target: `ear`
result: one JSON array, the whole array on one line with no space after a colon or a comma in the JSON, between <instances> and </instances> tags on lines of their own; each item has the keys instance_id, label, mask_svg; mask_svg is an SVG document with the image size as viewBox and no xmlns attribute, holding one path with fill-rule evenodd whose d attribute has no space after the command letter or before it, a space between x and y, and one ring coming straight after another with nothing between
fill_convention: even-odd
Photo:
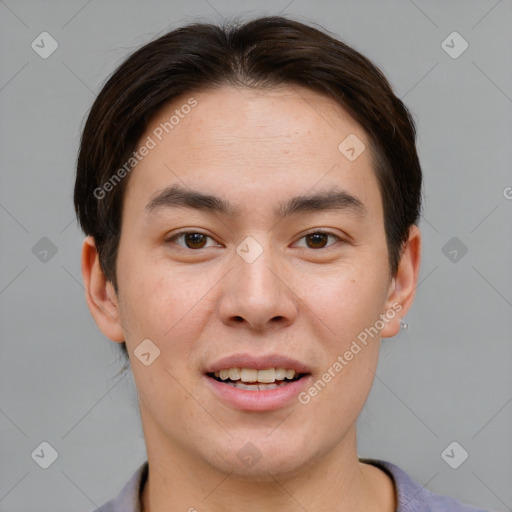
<instances>
[{"instance_id":1,"label":"ear","mask_svg":"<svg viewBox=\"0 0 512 512\"><path fill-rule=\"evenodd\" d=\"M392 279L384 311L382 312L389 320L385 322L385 325L381 332L382 337L391 337L397 334L400 329L400 321L408 312L412 304L415 294L419 274L421 255L421 234L419 229L416 225L412 225L409 230L409 236L403 248L396 276Z\"/></svg>"},{"instance_id":2,"label":"ear","mask_svg":"<svg viewBox=\"0 0 512 512\"><path fill-rule=\"evenodd\" d=\"M114 288L111 282L107 281L99 262L99 257L93 237L88 236L83 243L81 268L86 292L86 299L90 312L99 328L106 337L116 342L124 342L124 335L120 320L118 302Z\"/></svg>"}]
</instances>

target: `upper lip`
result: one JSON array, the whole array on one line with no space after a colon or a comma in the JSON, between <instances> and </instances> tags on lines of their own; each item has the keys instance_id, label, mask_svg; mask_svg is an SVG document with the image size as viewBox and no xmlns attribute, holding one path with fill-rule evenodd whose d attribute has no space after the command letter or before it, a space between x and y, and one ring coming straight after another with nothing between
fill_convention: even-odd
<instances>
[{"instance_id":1,"label":"upper lip","mask_svg":"<svg viewBox=\"0 0 512 512\"><path fill-rule=\"evenodd\" d=\"M247 354L234 354L220 359L206 367L206 373L213 373L222 369L237 368L263 369L272 368L279 368L292 369L299 373L310 373L309 367L303 363L287 356L277 354L259 355L258 356Z\"/></svg>"}]
</instances>

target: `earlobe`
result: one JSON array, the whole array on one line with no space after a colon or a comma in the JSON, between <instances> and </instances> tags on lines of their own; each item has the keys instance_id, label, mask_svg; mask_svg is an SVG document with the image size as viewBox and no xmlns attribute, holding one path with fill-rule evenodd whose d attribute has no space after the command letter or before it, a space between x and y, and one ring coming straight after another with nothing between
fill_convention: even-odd
<instances>
[{"instance_id":1,"label":"earlobe","mask_svg":"<svg viewBox=\"0 0 512 512\"><path fill-rule=\"evenodd\" d=\"M118 299L112 284L106 280L104 273L100 265L99 257L93 237L89 236L84 241L82 249L82 274L86 291L86 299L90 312L99 328L106 337L116 342L123 342L125 337L123 329L120 323L119 308Z\"/></svg>"},{"instance_id":2,"label":"earlobe","mask_svg":"<svg viewBox=\"0 0 512 512\"><path fill-rule=\"evenodd\" d=\"M396 335L399 331L401 327L401 319L405 317L411 306L414 298L418 280L421 258L421 234L419 229L416 225L410 226L408 240L404 246L398 269L396 276L392 279L386 304L385 309L383 313L389 320L381 332L381 337L391 337Z\"/></svg>"}]
</instances>

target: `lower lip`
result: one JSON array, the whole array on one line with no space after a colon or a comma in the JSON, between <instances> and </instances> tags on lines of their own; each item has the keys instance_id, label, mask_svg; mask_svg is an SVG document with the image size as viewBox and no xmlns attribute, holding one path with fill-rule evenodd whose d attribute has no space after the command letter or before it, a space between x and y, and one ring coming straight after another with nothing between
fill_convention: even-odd
<instances>
[{"instance_id":1,"label":"lower lip","mask_svg":"<svg viewBox=\"0 0 512 512\"><path fill-rule=\"evenodd\" d=\"M270 411L280 409L294 401L298 401L297 397L306 387L312 375L307 375L298 380L277 388L266 390L256 390L254 391L242 389L218 381L206 375L204 375L208 385L219 398L233 407L241 410L254 411Z\"/></svg>"}]
</instances>

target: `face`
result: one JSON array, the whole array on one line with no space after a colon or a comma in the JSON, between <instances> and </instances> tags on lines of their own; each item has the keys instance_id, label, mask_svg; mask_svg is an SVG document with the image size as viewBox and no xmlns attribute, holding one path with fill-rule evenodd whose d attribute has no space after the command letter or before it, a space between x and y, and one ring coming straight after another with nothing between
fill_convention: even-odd
<instances>
[{"instance_id":1,"label":"face","mask_svg":"<svg viewBox=\"0 0 512 512\"><path fill-rule=\"evenodd\" d=\"M308 89L293 86L264 91L227 87L187 95L166 106L152 119L138 146L151 138L156 144L129 175L123 206L121 235L117 263L118 295L113 297L118 322L103 329L111 339L126 341L139 396L140 408L149 456L157 450L213 469L247 475L296 471L334 453L347 454L355 449L355 423L371 388L379 353L380 337L394 335L412 297L404 295L414 277L410 271L400 289L390 275L381 197L371 161L370 142L363 129L334 101ZM354 161L337 147L348 135L354 135L367 147ZM178 110L179 114L168 133L161 128Z\"/></svg>"}]
</instances>

